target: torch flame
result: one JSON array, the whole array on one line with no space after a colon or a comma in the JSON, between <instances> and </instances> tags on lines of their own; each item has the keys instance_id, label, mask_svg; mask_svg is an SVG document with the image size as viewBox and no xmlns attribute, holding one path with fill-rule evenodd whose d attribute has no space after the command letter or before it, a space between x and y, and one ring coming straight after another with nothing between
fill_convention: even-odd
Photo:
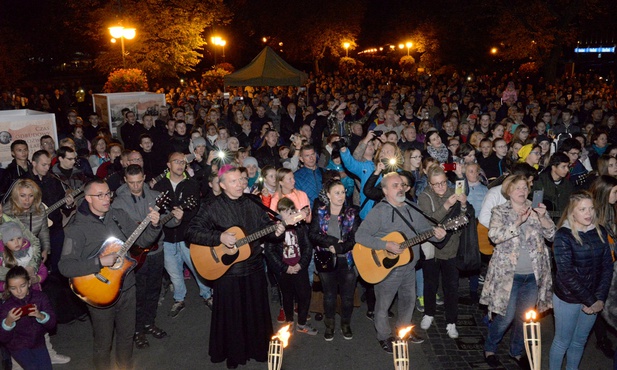
<instances>
[{"instance_id":1,"label":"torch flame","mask_svg":"<svg viewBox=\"0 0 617 370\"><path fill-rule=\"evenodd\" d=\"M537 314L535 310L530 310L526 312L525 316L525 320L529 322L533 322L536 321L537 317Z\"/></svg>"},{"instance_id":2,"label":"torch flame","mask_svg":"<svg viewBox=\"0 0 617 370\"><path fill-rule=\"evenodd\" d=\"M290 324L288 324L280 329L272 338L273 340L277 339L281 341L283 348L287 347L288 343L291 333L289 332Z\"/></svg>"},{"instance_id":3,"label":"torch flame","mask_svg":"<svg viewBox=\"0 0 617 370\"><path fill-rule=\"evenodd\" d=\"M405 340L405 338L411 331L413 327L414 326L409 326L404 328L403 328L399 330L398 335L398 336L401 340Z\"/></svg>"}]
</instances>

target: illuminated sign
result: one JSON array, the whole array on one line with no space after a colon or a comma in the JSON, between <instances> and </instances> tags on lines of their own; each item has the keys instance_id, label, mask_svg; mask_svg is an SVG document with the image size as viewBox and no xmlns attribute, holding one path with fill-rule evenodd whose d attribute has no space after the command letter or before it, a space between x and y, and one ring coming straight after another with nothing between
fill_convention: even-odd
<instances>
[{"instance_id":1,"label":"illuminated sign","mask_svg":"<svg viewBox=\"0 0 617 370\"><path fill-rule=\"evenodd\" d=\"M575 53L615 53L615 49L614 45L613 47L594 47L576 48L574 49Z\"/></svg>"}]
</instances>

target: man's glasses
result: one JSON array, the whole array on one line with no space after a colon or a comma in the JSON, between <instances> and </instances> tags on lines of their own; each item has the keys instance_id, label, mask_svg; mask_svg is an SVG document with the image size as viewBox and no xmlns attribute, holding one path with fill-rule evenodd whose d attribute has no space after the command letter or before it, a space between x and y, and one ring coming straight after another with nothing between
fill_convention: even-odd
<instances>
[{"instance_id":1,"label":"man's glasses","mask_svg":"<svg viewBox=\"0 0 617 370\"><path fill-rule=\"evenodd\" d=\"M171 162L175 164L182 165L186 165L186 161L184 160L172 160Z\"/></svg>"},{"instance_id":2,"label":"man's glasses","mask_svg":"<svg viewBox=\"0 0 617 370\"><path fill-rule=\"evenodd\" d=\"M437 183L431 183L431 186L436 187L443 187L447 185L447 181L448 180Z\"/></svg>"},{"instance_id":3,"label":"man's glasses","mask_svg":"<svg viewBox=\"0 0 617 370\"><path fill-rule=\"evenodd\" d=\"M404 188L409 188L411 187L408 183L402 182L401 186Z\"/></svg>"},{"instance_id":4,"label":"man's glasses","mask_svg":"<svg viewBox=\"0 0 617 370\"><path fill-rule=\"evenodd\" d=\"M111 199L113 196L113 192L111 191L106 192L108 193L92 194L87 194L87 196L97 197L100 200Z\"/></svg>"}]
</instances>

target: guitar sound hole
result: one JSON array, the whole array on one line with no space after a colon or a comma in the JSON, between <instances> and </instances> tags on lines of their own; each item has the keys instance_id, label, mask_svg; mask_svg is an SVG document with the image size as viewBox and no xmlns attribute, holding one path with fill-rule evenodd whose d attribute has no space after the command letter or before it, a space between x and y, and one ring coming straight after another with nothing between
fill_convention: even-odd
<instances>
[{"instance_id":1,"label":"guitar sound hole","mask_svg":"<svg viewBox=\"0 0 617 370\"><path fill-rule=\"evenodd\" d=\"M228 255L226 254L221 257L221 260L224 265L228 265L228 266L234 263L234 261L238 258L239 254L240 253L236 253L232 255Z\"/></svg>"},{"instance_id":2,"label":"guitar sound hole","mask_svg":"<svg viewBox=\"0 0 617 370\"><path fill-rule=\"evenodd\" d=\"M384 258L383 262L382 260L382 264L385 268L389 269L395 266L399 259L399 256L396 256L398 257L392 259L388 258Z\"/></svg>"}]
</instances>

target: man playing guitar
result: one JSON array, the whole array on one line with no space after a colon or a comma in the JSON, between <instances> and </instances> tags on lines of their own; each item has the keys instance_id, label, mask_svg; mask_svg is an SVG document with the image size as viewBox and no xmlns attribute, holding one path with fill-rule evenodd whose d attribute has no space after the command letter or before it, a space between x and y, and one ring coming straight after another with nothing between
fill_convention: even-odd
<instances>
[{"instance_id":1,"label":"man playing guitar","mask_svg":"<svg viewBox=\"0 0 617 370\"><path fill-rule=\"evenodd\" d=\"M232 265L223 276L213 281L213 285L215 293L210 331L209 354L213 363L227 361L227 367L232 369L252 358L260 362L267 361L268 345L272 332L272 328L263 255L259 241L254 241L250 246L251 252L247 259ZM230 227L239 226L247 235L274 224L258 204L260 200L256 196L254 201L248 198L255 196L243 193L248 181L237 168L226 164L219 171L220 186L224 192L206 205L202 204L196 216L192 219L186 232L187 242L203 245L197 248L209 248L223 244L228 248L229 254L238 253L237 239L235 233L227 232ZM282 224L277 224L275 233L265 237L273 242L281 242L285 228Z\"/></svg>"},{"instance_id":2,"label":"man playing guitar","mask_svg":"<svg viewBox=\"0 0 617 370\"><path fill-rule=\"evenodd\" d=\"M118 209L111 209L112 194L104 180L97 179L89 182L85 187L85 201L79 206L74 220L67 227L59 270L65 276L71 278L99 273L103 267L112 266L118 262L118 254L110 254L99 257L98 253L105 240L111 236L125 240L138 226L125 211ZM92 321L94 336L94 365L97 370L111 369L111 355L112 341L115 331L115 359L117 367L125 369L133 368L133 337L135 325L136 299L135 274L130 270L124 278L119 299L113 306L102 308L88 306ZM148 215L151 222L136 242L140 245L149 245L157 239L161 231L158 212L150 208Z\"/></svg>"},{"instance_id":3,"label":"man playing guitar","mask_svg":"<svg viewBox=\"0 0 617 370\"><path fill-rule=\"evenodd\" d=\"M405 249L400 249L400 244L392 241L385 241L380 239L393 231L400 232L407 239L431 229L429 222L422 214L405 202L405 193L408 189L403 188L401 176L393 172L384 176L381 183L385 199L374 206L356 232L356 242L376 250L386 250L395 255L401 254ZM376 304L374 320L377 333L377 338L383 350L392 354L392 331L388 318L388 310L398 292L398 317L396 325L399 329L410 325L415 304L416 296L415 266L420 256L420 245L412 246L413 258L410 263L394 268L386 278L375 285ZM434 237L428 241L435 242L442 240L446 235L446 230L437 226L434 230ZM415 343L422 343L422 339L412 333L409 339Z\"/></svg>"}]
</instances>

